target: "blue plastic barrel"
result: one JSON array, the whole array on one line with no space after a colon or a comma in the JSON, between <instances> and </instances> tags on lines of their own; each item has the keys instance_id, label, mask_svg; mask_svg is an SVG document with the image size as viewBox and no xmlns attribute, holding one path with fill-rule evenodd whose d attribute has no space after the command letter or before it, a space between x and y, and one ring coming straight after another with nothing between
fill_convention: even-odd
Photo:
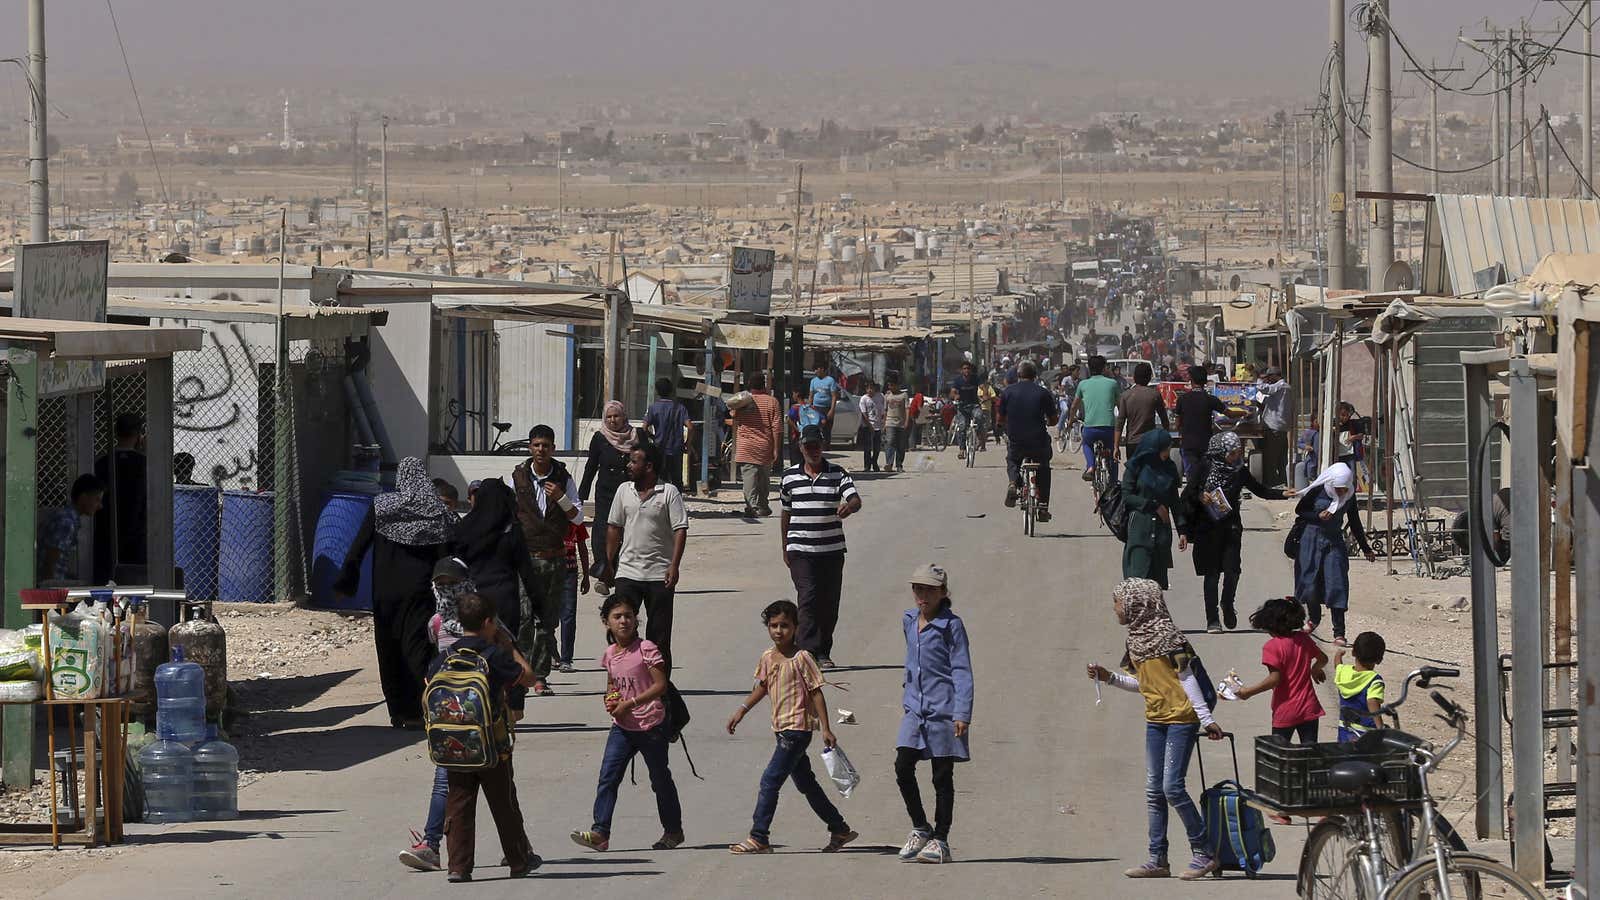
<instances>
[{"instance_id":1,"label":"blue plastic barrel","mask_svg":"<svg viewBox=\"0 0 1600 900\"><path fill-rule=\"evenodd\" d=\"M189 598L199 600L217 600L218 578L218 552L220 544L220 489L214 486L198 485L174 485L173 534L174 566L183 571L183 584Z\"/></svg>"},{"instance_id":2,"label":"blue plastic barrel","mask_svg":"<svg viewBox=\"0 0 1600 900\"><path fill-rule=\"evenodd\" d=\"M333 586L344 564L346 556L373 504L373 495L353 492L337 492L330 494L319 515L313 542L311 573L311 598L316 607L371 610L372 555L370 547L362 561L360 585L355 596L342 600L335 596Z\"/></svg>"},{"instance_id":3,"label":"blue plastic barrel","mask_svg":"<svg viewBox=\"0 0 1600 900\"><path fill-rule=\"evenodd\" d=\"M274 598L273 573L274 492L223 491L219 560L219 600L235 602L271 602Z\"/></svg>"}]
</instances>

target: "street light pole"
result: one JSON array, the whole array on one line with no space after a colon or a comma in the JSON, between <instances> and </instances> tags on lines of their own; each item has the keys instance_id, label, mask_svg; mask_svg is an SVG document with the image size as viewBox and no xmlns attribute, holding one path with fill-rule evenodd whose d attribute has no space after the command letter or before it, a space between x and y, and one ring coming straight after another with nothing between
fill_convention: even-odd
<instances>
[{"instance_id":1,"label":"street light pole","mask_svg":"<svg viewBox=\"0 0 1600 900\"><path fill-rule=\"evenodd\" d=\"M382 183L383 201L383 255L386 260L390 257L390 228L389 183L387 161L387 132L390 120L388 116L384 114L381 118L382 139L381 152Z\"/></svg>"}]
</instances>

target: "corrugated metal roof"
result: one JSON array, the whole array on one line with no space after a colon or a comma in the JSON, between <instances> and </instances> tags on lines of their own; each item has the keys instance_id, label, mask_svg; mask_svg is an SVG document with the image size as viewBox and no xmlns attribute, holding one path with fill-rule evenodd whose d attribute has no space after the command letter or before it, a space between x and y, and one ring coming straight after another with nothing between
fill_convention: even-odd
<instances>
[{"instance_id":1,"label":"corrugated metal roof","mask_svg":"<svg viewBox=\"0 0 1600 900\"><path fill-rule=\"evenodd\" d=\"M1549 253L1583 253L1600 251L1600 201L1464 195L1435 195L1429 207L1428 235L1424 251L1421 293L1425 295L1458 296L1480 293L1497 284L1515 281L1530 274L1542 258Z\"/></svg>"}]
</instances>

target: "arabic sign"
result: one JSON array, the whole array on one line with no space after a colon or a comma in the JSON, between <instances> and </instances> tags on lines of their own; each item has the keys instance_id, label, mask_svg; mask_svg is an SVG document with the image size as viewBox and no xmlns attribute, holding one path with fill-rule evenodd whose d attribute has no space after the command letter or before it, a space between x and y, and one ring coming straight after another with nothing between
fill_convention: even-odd
<instances>
[{"instance_id":1,"label":"arabic sign","mask_svg":"<svg viewBox=\"0 0 1600 900\"><path fill-rule=\"evenodd\" d=\"M770 328L766 325L741 325L726 323L716 323L713 328L713 338L717 347L748 350L767 350L770 345Z\"/></svg>"},{"instance_id":2,"label":"arabic sign","mask_svg":"<svg viewBox=\"0 0 1600 900\"><path fill-rule=\"evenodd\" d=\"M20 317L102 323L106 321L108 254L108 241L74 241L23 244L16 258L16 314ZM49 397L98 390L104 386L104 362L83 360L60 361L46 360L39 367L39 397Z\"/></svg>"},{"instance_id":3,"label":"arabic sign","mask_svg":"<svg viewBox=\"0 0 1600 900\"><path fill-rule=\"evenodd\" d=\"M730 265L730 308L764 314L770 313L775 251L768 249L733 247Z\"/></svg>"}]
</instances>

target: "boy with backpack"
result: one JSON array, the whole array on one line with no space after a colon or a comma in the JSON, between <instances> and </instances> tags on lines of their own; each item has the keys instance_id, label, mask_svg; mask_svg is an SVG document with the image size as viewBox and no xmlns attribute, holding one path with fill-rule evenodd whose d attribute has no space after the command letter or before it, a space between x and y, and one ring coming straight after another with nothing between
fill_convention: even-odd
<instances>
[{"instance_id":1,"label":"boy with backpack","mask_svg":"<svg viewBox=\"0 0 1600 900\"><path fill-rule=\"evenodd\" d=\"M525 658L496 644L497 623L494 605L476 592L457 598L457 614L463 633L448 650L434 661L423 697L430 754L436 764L449 771L445 829L450 883L471 882L474 864L476 808L480 787L491 810L511 878L523 878L543 863L530 849L514 788L506 693L514 685L530 686L535 676Z\"/></svg>"}]
</instances>

